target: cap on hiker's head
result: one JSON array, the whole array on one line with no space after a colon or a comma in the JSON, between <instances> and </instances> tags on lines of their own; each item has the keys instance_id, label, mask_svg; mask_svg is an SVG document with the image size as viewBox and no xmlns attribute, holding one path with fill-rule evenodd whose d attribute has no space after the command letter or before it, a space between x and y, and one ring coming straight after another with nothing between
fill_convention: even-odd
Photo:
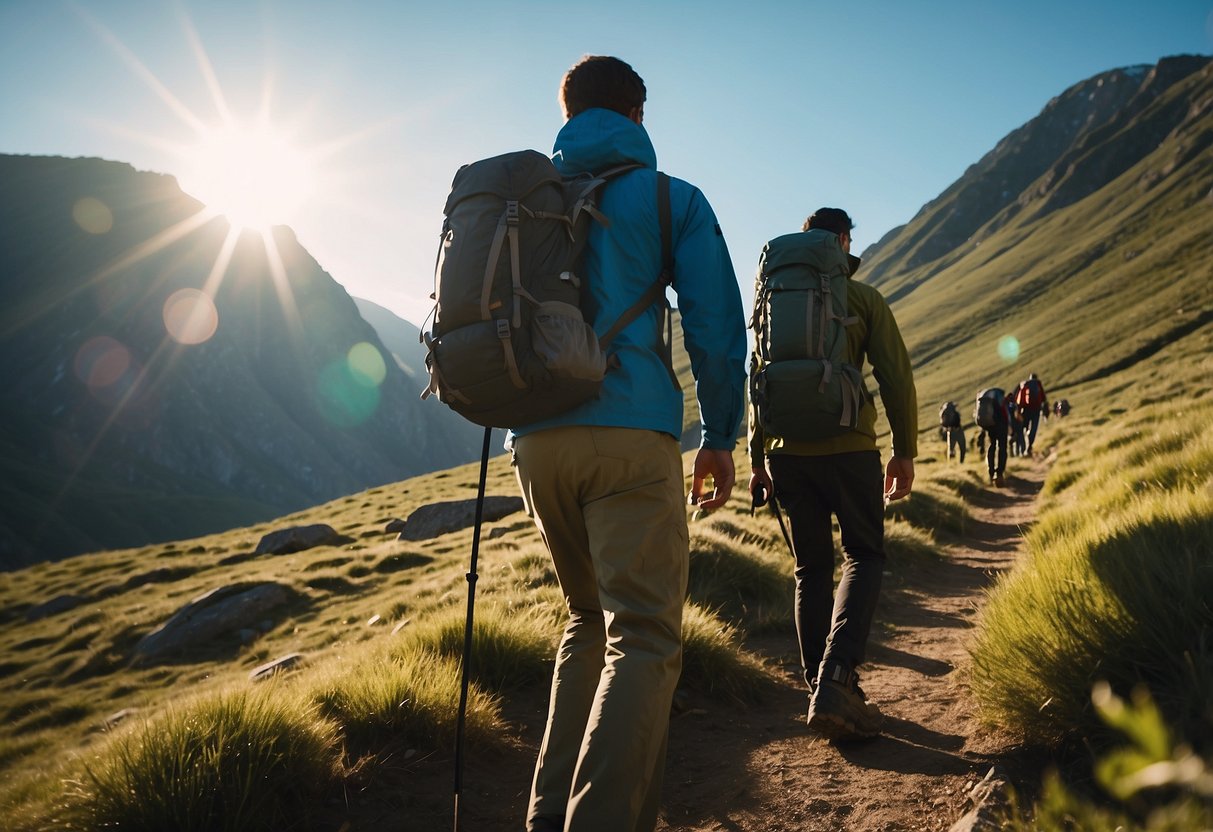
<instances>
[{"instance_id":1,"label":"cap on hiker's head","mask_svg":"<svg viewBox=\"0 0 1213 832\"><path fill-rule=\"evenodd\" d=\"M855 226L851 218L843 209L823 207L816 210L805 222L802 230L821 229L829 231L839 235L850 232Z\"/></svg>"}]
</instances>

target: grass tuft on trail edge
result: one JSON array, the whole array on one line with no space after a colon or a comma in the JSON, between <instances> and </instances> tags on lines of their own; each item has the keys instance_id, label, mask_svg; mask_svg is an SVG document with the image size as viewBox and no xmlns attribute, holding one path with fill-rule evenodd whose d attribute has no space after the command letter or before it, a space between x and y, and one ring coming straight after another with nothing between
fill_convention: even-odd
<instances>
[{"instance_id":1,"label":"grass tuft on trail edge","mask_svg":"<svg viewBox=\"0 0 1213 832\"><path fill-rule=\"evenodd\" d=\"M739 633L736 628L718 618L705 608L693 603L684 605L683 622L683 666L680 684L692 690L741 703L754 703L760 701L764 692L772 683L772 678L759 660L753 655L741 649Z\"/></svg>"},{"instance_id":2,"label":"grass tuft on trail edge","mask_svg":"<svg viewBox=\"0 0 1213 832\"><path fill-rule=\"evenodd\" d=\"M276 697L268 690L209 697L168 709L152 721L114 736L85 762L85 776L71 784L60 812L59 825L68 829L173 830L209 832L224 830L308 828L309 814L319 796L339 794L340 774L338 727L293 697Z\"/></svg>"}]
</instances>

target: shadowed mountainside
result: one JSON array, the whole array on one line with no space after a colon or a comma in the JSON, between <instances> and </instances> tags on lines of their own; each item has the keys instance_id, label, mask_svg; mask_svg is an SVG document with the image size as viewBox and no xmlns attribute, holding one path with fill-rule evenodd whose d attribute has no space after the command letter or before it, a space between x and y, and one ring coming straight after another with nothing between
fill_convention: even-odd
<instances>
[{"instance_id":1,"label":"shadowed mountainside","mask_svg":"<svg viewBox=\"0 0 1213 832\"><path fill-rule=\"evenodd\" d=\"M136 171L128 165L92 159L0 156L0 442L3 470L0 498L0 568L101 548L130 546L244 525L382 483L464 462L479 454L479 432L434 402L418 401L419 382L400 367L347 294L281 226L272 231L272 247L257 233L230 234L225 218L207 215L170 177Z\"/></svg>"}]
</instances>

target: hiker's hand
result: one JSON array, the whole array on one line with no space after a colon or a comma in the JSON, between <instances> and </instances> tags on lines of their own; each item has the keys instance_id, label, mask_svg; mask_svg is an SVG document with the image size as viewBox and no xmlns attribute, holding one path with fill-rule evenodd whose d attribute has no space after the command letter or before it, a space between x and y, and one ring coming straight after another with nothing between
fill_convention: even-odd
<instances>
[{"instance_id":1,"label":"hiker's hand","mask_svg":"<svg viewBox=\"0 0 1213 832\"><path fill-rule=\"evenodd\" d=\"M909 496L915 475L913 459L906 457L892 457L887 464L884 490L885 502L891 502Z\"/></svg>"},{"instance_id":2,"label":"hiker's hand","mask_svg":"<svg viewBox=\"0 0 1213 832\"><path fill-rule=\"evenodd\" d=\"M749 489L751 496L751 502L750 515L753 516L755 509L774 504L770 502L773 498L773 484L763 464L752 468Z\"/></svg>"},{"instance_id":3,"label":"hiker's hand","mask_svg":"<svg viewBox=\"0 0 1213 832\"><path fill-rule=\"evenodd\" d=\"M735 470L731 450L700 448L695 458L691 491L688 497L688 503L708 511L721 507L727 502L735 483ZM705 490L705 480L708 475L712 477L714 487L709 495Z\"/></svg>"},{"instance_id":4,"label":"hiker's hand","mask_svg":"<svg viewBox=\"0 0 1213 832\"><path fill-rule=\"evenodd\" d=\"M767 499L772 492L773 486L770 477L764 466L762 467L753 467L749 484L749 491L752 497L756 496L760 491Z\"/></svg>"}]
</instances>

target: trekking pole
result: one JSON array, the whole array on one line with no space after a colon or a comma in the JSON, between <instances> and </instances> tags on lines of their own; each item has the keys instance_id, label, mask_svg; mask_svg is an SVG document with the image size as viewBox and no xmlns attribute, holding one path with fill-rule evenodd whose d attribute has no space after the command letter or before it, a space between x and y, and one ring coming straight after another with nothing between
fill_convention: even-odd
<instances>
[{"instance_id":1,"label":"trekking pole","mask_svg":"<svg viewBox=\"0 0 1213 832\"><path fill-rule=\"evenodd\" d=\"M485 496L490 443L492 428L486 426L484 435L469 572L465 575L468 582L468 594L462 668L461 689L456 728L454 788L454 832L458 832L463 762L463 747L466 709L469 691L471 655L473 636L473 617L479 543Z\"/></svg>"}]
</instances>

